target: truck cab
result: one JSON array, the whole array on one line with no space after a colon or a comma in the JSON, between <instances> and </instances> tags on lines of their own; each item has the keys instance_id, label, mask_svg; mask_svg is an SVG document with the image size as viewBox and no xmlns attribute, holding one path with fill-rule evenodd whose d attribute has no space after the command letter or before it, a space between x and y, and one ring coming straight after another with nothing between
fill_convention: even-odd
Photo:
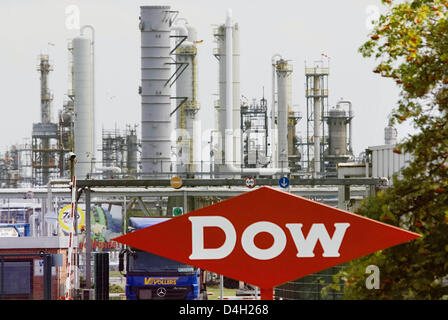
<instances>
[{"instance_id":1,"label":"truck cab","mask_svg":"<svg viewBox=\"0 0 448 320\"><path fill-rule=\"evenodd\" d=\"M205 272L198 268L143 251L129 247L127 247L120 252L119 261L119 269L121 272L125 271L126 279L126 296L127 300L202 300L207 298L205 283ZM129 226L131 231L145 228L168 220L171 218L141 217L131 217L129 220ZM123 265L126 258L126 267Z\"/></svg>"}]
</instances>

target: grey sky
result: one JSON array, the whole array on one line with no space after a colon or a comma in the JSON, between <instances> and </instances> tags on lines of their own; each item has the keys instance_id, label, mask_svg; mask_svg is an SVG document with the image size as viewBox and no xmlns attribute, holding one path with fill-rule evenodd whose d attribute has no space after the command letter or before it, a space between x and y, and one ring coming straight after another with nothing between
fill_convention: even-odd
<instances>
[{"instance_id":1,"label":"grey sky","mask_svg":"<svg viewBox=\"0 0 448 320\"><path fill-rule=\"evenodd\" d=\"M278 52L286 59L293 60L293 104L298 106L298 111L306 113L304 65L320 59L323 52L331 57L329 82L330 102L331 107L342 97L353 101L355 115L353 129L353 143L356 156L368 146L383 144L387 117L399 96L399 92L394 82L389 79L383 79L372 72L375 61L364 59L357 51L361 44L369 38L366 23L372 15L371 6L382 9L380 0L318 0L308 1L278 0L274 1L198 0L159 1L105 0L64 1L1 0L0 5L0 59L1 67L0 78L2 115L0 119L0 150L31 137L32 122L40 122L40 106L39 75L36 69L39 53L49 53L54 66L49 83L54 94L53 118L62 106L68 87L67 40L77 35L79 31L66 29L66 6L75 5L80 8L80 24L92 24L96 30L96 110L97 146L100 147L101 129L125 128L126 124L139 124L141 117L140 97L137 92L140 81L140 35L138 27L139 5L168 4L197 29L199 39L205 40L199 47L198 59L200 111L203 127L208 128L213 124L213 101L217 99L218 85L218 64L212 53L215 46L212 33L213 25L224 23L227 8L232 8L234 20L240 24L241 52L241 93L248 98L261 98L263 85L266 97L270 103L271 81L271 56ZM408 126L399 126L399 139L413 130ZM300 130L304 133L305 121L299 123Z\"/></svg>"}]
</instances>

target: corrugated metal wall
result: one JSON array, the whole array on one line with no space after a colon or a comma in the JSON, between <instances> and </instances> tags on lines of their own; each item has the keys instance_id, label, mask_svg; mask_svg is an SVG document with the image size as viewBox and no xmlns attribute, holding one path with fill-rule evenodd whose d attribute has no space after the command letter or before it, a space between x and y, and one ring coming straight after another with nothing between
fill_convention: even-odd
<instances>
[{"instance_id":1,"label":"corrugated metal wall","mask_svg":"<svg viewBox=\"0 0 448 320\"><path fill-rule=\"evenodd\" d=\"M389 179L389 183L391 183L391 179L393 174L400 171L404 167L409 163L412 159L411 155L403 153L402 154L394 153L393 151L396 146L394 145L381 145L383 146L368 147L372 152L372 177L385 177Z\"/></svg>"}]
</instances>

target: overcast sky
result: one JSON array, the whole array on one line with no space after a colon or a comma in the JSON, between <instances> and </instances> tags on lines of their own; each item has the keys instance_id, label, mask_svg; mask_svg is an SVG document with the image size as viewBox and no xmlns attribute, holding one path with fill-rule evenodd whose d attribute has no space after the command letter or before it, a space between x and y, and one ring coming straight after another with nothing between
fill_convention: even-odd
<instances>
[{"instance_id":1,"label":"overcast sky","mask_svg":"<svg viewBox=\"0 0 448 320\"><path fill-rule=\"evenodd\" d=\"M291 0L227 1L205 0L150 1L118 0L49 0L45 1L27 0L1 0L0 5L0 79L2 115L0 119L0 150L4 151L8 145L23 143L25 138L31 139L32 123L40 122L40 92L39 74L36 69L39 54L48 53L55 68L50 77L50 85L54 94L53 119L62 107L68 87L68 60L67 41L79 34L79 30L68 28L73 6L79 9L80 25L92 24L96 31L96 125L97 147L100 148L101 129L125 129L127 124L139 124L141 120L141 101L137 91L140 84L140 33L138 27L138 19L141 5L168 4L197 29L198 38L205 41L198 47L199 95L201 110L199 114L205 129L213 124L213 101L217 99L218 87L218 64L213 54L214 43L212 34L213 26L224 23L227 8L232 8L234 20L240 24L241 56L241 92L245 97L261 99L263 86L266 98L271 102L271 56L277 52L293 63L293 103L299 112L306 113L304 66L322 58L322 52L330 57L329 100L331 107L341 98L352 100L355 114L353 126L353 145L356 156L367 147L384 143L384 128L387 123L387 118L399 97L399 92L394 82L372 73L375 63L372 59L364 59L357 50L368 38L368 23L377 12L384 10L380 0L315 0L311 1ZM410 126L400 126L398 130L399 139L412 132ZM305 135L305 119L299 123L299 129Z\"/></svg>"}]
</instances>

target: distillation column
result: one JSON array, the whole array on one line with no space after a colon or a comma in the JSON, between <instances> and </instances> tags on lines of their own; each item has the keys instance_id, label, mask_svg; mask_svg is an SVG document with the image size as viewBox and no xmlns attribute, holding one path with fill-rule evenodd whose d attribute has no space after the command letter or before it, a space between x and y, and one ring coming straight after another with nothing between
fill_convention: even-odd
<instances>
[{"instance_id":1,"label":"distillation column","mask_svg":"<svg viewBox=\"0 0 448 320\"><path fill-rule=\"evenodd\" d=\"M137 137L136 133L134 129L132 129L127 133L126 138L127 160L126 158L127 169L129 173L136 173L138 170L138 160L137 156L138 150L138 144Z\"/></svg>"},{"instance_id":2,"label":"distillation column","mask_svg":"<svg viewBox=\"0 0 448 320\"><path fill-rule=\"evenodd\" d=\"M318 61L314 67L309 68L305 66L306 88L307 110L307 169L314 177L318 177L323 171L321 166L322 160L322 152L325 141L322 139L325 135L325 127L323 121L323 115L328 105L328 84L329 68L327 67L320 66L324 62Z\"/></svg>"},{"instance_id":3,"label":"distillation column","mask_svg":"<svg viewBox=\"0 0 448 320\"><path fill-rule=\"evenodd\" d=\"M281 59L276 62L276 67L278 90L278 115L277 119L278 137L278 164L280 168L288 168L288 117L289 113L292 109L291 103L291 82L292 66L285 60Z\"/></svg>"},{"instance_id":4,"label":"distillation column","mask_svg":"<svg viewBox=\"0 0 448 320\"><path fill-rule=\"evenodd\" d=\"M314 102L314 109L313 107L314 115L314 172L315 176L321 172L321 165L320 167L321 161L320 149L321 141L321 110L320 87L320 82L321 78L318 76L314 76L314 95L315 93Z\"/></svg>"},{"instance_id":5,"label":"distillation column","mask_svg":"<svg viewBox=\"0 0 448 320\"><path fill-rule=\"evenodd\" d=\"M142 139L142 169L144 174L148 174L152 176L165 177L161 173L170 172L171 162L171 120L170 116L171 106L171 92L169 83L171 78L171 66L172 62L170 54L171 48L170 44L171 22L172 14L169 6L142 6L139 26L141 33L141 83L142 117L141 135Z\"/></svg>"},{"instance_id":6,"label":"distillation column","mask_svg":"<svg viewBox=\"0 0 448 320\"><path fill-rule=\"evenodd\" d=\"M219 106L217 120L217 128L219 132L218 154L215 157L215 162L225 165L226 159L232 163L226 163L240 168L242 154L241 131L240 88L240 65L239 24L233 22L230 15L228 18L228 23L219 26L215 35L218 46L219 66ZM232 67L227 71L227 58L228 52L231 52L232 58ZM231 143L231 155L225 155L225 149L226 143ZM231 92L227 92L227 81L231 81ZM231 117L228 117L227 108L232 108ZM231 79L227 79L228 72L231 76ZM227 141L228 137L232 141ZM227 103L230 98L231 102Z\"/></svg>"},{"instance_id":7,"label":"distillation column","mask_svg":"<svg viewBox=\"0 0 448 320\"><path fill-rule=\"evenodd\" d=\"M74 107L75 116L74 125L74 152L77 157L77 161L75 173L80 179L85 178L93 169L95 153L94 111L93 88L93 42L87 37L83 36L79 36L74 38L72 42L73 50L73 75Z\"/></svg>"},{"instance_id":8,"label":"distillation column","mask_svg":"<svg viewBox=\"0 0 448 320\"><path fill-rule=\"evenodd\" d=\"M329 111L326 117L328 125L328 132L329 136L328 141L328 146L324 153L324 157L327 176L335 175L337 170L337 166L339 163L346 162L352 157L351 139L351 129L347 140L347 125L352 125L351 123L353 115L352 110L352 102L348 101L339 101L336 106L336 107ZM347 104L350 106L348 111L343 110L342 105Z\"/></svg>"},{"instance_id":9,"label":"distillation column","mask_svg":"<svg viewBox=\"0 0 448 320\"><path fill-rule=\"evenodd\" d=\"M44 125L50 124L52 121L52 105L53 97L50 91L49 86L49 73L53 70L49 62L49 55L40 55L40 63L38 67L38 71L40 71L41 83L41 123ZM49 138L42 137L41 140L42 145L41 147L43 151L41 154L42 160L42 183L46 185L49 180L49 175L50 155L49 151L50 147L50 143Z\"/></svg>"},{"instance_id":10,"label":"distillation column","mask_svg":"<svg viewBox=\"0 0 448 320\"><path fill-rule=\"evenodd\" d=\"M199 105L197 101L197 58L196 35L195 29L186 23L184 26L177 25L173 28L177 30L178 41L182 41L176 50L176 62L182 73L178 77L176 81L176 95L177 99L182 99L181 106L177 112L176 123L176 128L177 134L176 138L177 148L177 172L182 173L195 172L200 170L198 163L198 152L200 152L200 137L196 137L196 115L199 110Z\"/></svg>"}]
</instances>

